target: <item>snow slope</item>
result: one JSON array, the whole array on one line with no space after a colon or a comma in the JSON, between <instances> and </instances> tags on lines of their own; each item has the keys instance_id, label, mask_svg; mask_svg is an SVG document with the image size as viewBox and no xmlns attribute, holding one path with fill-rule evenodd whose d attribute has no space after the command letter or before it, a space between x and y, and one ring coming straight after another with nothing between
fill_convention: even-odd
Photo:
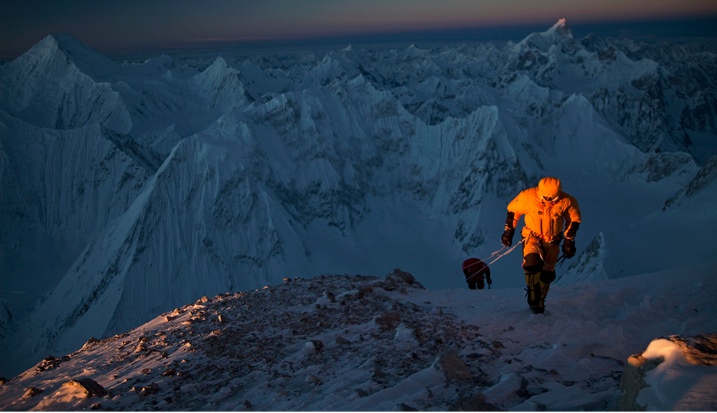
<instances>
[{"instance_id":1,"label":"snow slope","mask_svg":"<svg viewBox=\"0 0 717 413\"><path fill-rule=\"evenodd\" d=\"M649 359L665 358L645 379L646 385L635 399L646 410L714 410L717 406L717 342L701 346L708 363L690 364L677 344L666 336L688 337L717 329L715 294L717 283L713 268L697 266L599 282L552 286L545 316L530 313L521 289L470 290L466 289L426 290L409 274L395 269L382 278L353 275L325 275L309 279L289 278L278 286L202 299L163 314L136 329L102 340L92 339L72 354L50 357L0 386L0 408L11 410L272 410L330 411L453 410L606 410L615 408L622 395L619 382L628 357L636 352ZM90 379L102 388L79 386Z\"/></svg>"},{"instance_id":2,"label":"snow slope","mask_svg":"<svg viewBox=\"0 0 717 413\"><path fill-rule=\"evenodd\" d=\"M566 191L579 198L585 219L578 238L579 256L560 270L563 282L601 280L714 263L715 249L705 228L715 227L714 194L714 111L706 103L714 100L713 54L669 44L654 46L595 39L575 40L563 20L517 44L450 45L425 49L415 45L377 49L349 47L327 52L269 52L247 57L229 52L222 55L159 56L140 62L114 63L67 36L49 36L16 60L0 66L0 336L0 373L13 376L49 353L67 354L92 336L102 338L126 331L168 310L208 295L250 290L288 277L335 273L377 274L394 267L404 268L432 291L465 286L458 265L469 256L486 257L497 248L509 198L547 174L561 177ZM494 263L495 288L515 288L523 284L518 253Z\"/></svg>"}]
</instances>

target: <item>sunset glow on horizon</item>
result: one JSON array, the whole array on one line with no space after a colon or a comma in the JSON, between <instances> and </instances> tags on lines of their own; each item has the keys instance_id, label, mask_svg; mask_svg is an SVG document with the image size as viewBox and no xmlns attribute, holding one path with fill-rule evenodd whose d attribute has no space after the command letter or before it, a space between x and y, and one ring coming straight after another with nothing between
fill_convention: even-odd
<instances>
[{"instance_id":1,"label":"sunset glow on horizon","mask_svg":"<svg viewBox=\"0 0 717 413\"><path fill-rule=\"evenodd\" d=\"M199 2L189 0L136 2L103 2L79 0L50 4L36 0L28 0L5 3L0 18L0 57L20 54L49 33L70 33L90 46L102 50L139 48L189 42L215 41L219 39L241 39L253 40L313 38L381 33L472 28L487 28L524 25L551 25L563 16L572 24L717 16L717 3L700 0L685 0L681 2L670 0L607 0L599 3L553 0L538 2L531 0L398 0L265 0L261 2L245 0L211 0Z\"/></svg>"}]
</instances>

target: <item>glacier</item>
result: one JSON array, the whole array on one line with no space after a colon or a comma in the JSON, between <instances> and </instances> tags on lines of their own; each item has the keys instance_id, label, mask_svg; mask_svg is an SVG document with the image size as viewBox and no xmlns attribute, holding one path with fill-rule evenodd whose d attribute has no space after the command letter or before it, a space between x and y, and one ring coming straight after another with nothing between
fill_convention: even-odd
<instances>
[{"instance_id":1,"label":"glacier","mask_svg":"<svg viewBox=\"0 0 717 413\"><path fill-rule=\"evenodd\" d=\"M351 46L322 53L312 51L209 55L163 55L142 60L113 61L66 35L50 35L18 58L0 66L0 286L0 349L3 356L0 374L15 374L49 354L71 352L91 337L105 337L134 328L163 312L208 295L256 289L290 276L312 277L322 274L383 274L388 268L403 267L430 289L463 287L460 263L468 256L484 257L498 248L506 204L512 196L545 175L560 176L565 189L579 199L585 219L578 237L578 258L560 271L563 282L618 278L692 264L714 264L716 251L705 228L715 228L714 189L716 55L684 44L642 44L631 40L575 38L562 20L548 30L532 34L520 42L461 44L424 48L414 45L378 49ZM494 264L495 287L517 287L523 282L517 252ZM635 247L649 242L655 249Z\"/></svg>"}]
</instances>

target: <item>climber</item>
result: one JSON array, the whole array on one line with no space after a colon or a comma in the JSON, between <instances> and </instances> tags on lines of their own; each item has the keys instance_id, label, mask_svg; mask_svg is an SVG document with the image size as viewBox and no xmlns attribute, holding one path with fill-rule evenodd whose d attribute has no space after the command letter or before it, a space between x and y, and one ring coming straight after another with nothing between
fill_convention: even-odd
<instances>
[{"instance_id":1,"label":"climber","mask_svg":"<svg viewBox=\"0 0 717 413\"><path fill-rule=\"evenodd\" d=\"M551 284L556 278L555 266L559 256L560 244L563 240L562 249L565 258L572 258L576 252L574 238L581 222L581 215L577 199L562 191L560 179L552 177L545 177L540 180L537 187L530 188L522 191L508 204L505 226L501 241L505 247L511 246L516 226L521 216L524 216L524 226L521 232L523 247L523 267L526 279L528 303L532 311L537 314L545 312L545 300Z\"/></svg>"},{"instance_id":2,"label":"climber","mask_svg":"<svg viewBox=\"0 0 717 413\"><path fill-rule=\"evenodd\" d=\"M469 287L471 289L483 289L485 284L483 280L485 275L485 281L490 286L492 282L490 275L490 270L489 266L479 259L475 258L469 258L463 262L462 269Z\"/></svg>"}]
</instances>

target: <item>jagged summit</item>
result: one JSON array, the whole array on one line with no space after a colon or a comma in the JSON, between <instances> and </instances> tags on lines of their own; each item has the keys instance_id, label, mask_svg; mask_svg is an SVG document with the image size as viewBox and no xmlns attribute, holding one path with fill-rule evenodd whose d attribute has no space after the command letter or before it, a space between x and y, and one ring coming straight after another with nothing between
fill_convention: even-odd
<instances>
[{"instance_id":1,"label":"jagged summit","mask_svg":"<svg viewBox=\"0 0 717 413\"><path fill-rule=\"evenodd\" d=\"M16 117L33 125L55 129L71 129L98 123L116 132L125 133L130 130L132 122L118 93L112 90L107 80L120 73L119 66L99 53L94 51L69 35L48 35L24 54L12 61L0 67L0 87L3 91L3 97L0 101L0 108Z\"/></svg>"},{"instance_id":2,"label":"jagged summit","mask_svg":"<svg viewBox=\"0 0 717 413\"><path fill-rule=\"evenodd\" d=\"M120 69L119 65L100 53L92 49L69 33L58 33L49 35L44 38L34 47L40 47L40 53L55 50L64 54L68 60L78 67L80 71L96 80L105 80L109 77L118 73Z\"/></svg>"},{"instance_id":3,"label":"jagged summit","mask_svg":"<svg viewBox=\"0 0 717 413\"><path fill-rule=\"evenodd\" d=\"M547 30L540 32L535 32L529 35L516 44L515 50L530 49L537 49L543 52L548 52L552 46L559 45L561 50L567 46L568 51L575 49L575 40L573 37L572 31L568 25L565 18L561 18L552 26Z\"/></svg>"},{"instance_id":4,"label":"jagged summit","mask_svg":"<svg viewBox=\"0 0 717 413\"><path fill-rule=\"evenodd\" d=\"M226 60L221 57L217 57L212 64L203 71L195 76L190 80L190 84L205 98L212 108L219 107L226 111L241 107L249 98L240 79L239 71L228 66Z\"/></svg>"},{"instance_id":5,"label":"jagged summit","mask_svg":"<svg viewBox=\"0 0 717 413\"><path fill-rule=\"evenodd\" d=\"M544 34L551 35L555 35L568 38L573 38L572 31L565 18L560 18L551 28L544 32Z\"/></svg>"}]
</instances>

